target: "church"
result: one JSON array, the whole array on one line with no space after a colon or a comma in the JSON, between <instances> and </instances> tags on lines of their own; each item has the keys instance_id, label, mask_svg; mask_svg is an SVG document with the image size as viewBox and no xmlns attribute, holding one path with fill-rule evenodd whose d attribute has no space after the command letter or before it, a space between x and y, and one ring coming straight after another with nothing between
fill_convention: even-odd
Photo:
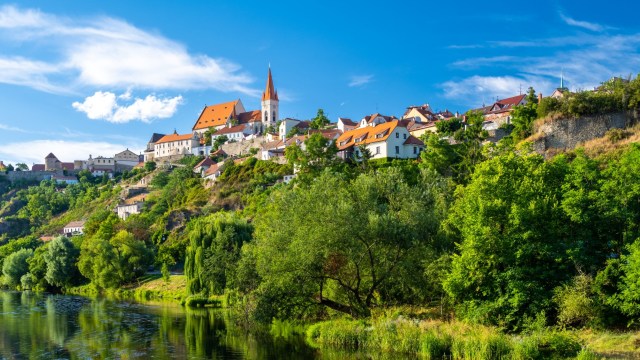
<instances>
[{"instance_id":1,"label":"church","mask_svg":"<svg viewBox=\"0 0 640 360\"><path fill-rule=\"evenodd\" d=\"M210 128L218 130L216 133L240 133L253 135L264 133L267 128L275 126L279 116L279 103L278 94L274 86L271 70L269 67L268 73L266 87L262 95L261 106L261 110L246 111L242 102L240 99L233 101L209 106L205 106L193 127L192 132L201 136Z\"/></svg>"}]
</instances>

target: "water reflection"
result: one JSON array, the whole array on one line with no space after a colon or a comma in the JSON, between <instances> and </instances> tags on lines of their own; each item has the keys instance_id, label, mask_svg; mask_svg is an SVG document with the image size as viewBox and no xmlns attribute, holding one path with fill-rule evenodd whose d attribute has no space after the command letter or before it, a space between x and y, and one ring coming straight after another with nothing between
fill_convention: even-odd
<instances>
[{"instance_id":1,"label":"water reflection","mask_svg":"<svg viewBox=\"0 0 640 360\"><path fill-rule=\"evenodd\" d=\"M252 335L233 326L225 311L200 309L192 310L169 304L159 305L146 305L100 299L93 300L80 297L9 292L0 292L0 358L10 359L21 358L115 359L132 359L143 358L166 359L306 359L319 357L316 351L308 347L300 337L292 337L286 339Z\"/></svg>"}]
</instances>

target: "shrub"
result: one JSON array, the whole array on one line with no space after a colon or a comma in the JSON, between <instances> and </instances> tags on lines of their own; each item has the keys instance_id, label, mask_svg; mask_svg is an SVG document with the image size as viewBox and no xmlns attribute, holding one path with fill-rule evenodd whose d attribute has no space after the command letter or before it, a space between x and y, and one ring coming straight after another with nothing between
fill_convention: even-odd
<instances>
[{"instance_id":1,"label":"shrub","mask_svg":"<svg viewBox=\"0 0 640 360\"><path fill-rule=\"evenodd\" d=\"M605 135L610 142L615 143L616 143L628 137L629 133L628 132L623 130L624 129L611 129L607 131Z\"/></svg>"},{"instance_id":2,"label":"shrub","mask_svg":"<svg viewBox=\"0 0 640 360\"><path fill-rule=\"evenodd\" d=\"M579 327L588 325L598 318L599 309L593 298L592 289L593 280L591 276L583 274L579 274L568 284L556 288L554 299L558 307L558 322L562 325Z\"/></svg>"}]
</instances>

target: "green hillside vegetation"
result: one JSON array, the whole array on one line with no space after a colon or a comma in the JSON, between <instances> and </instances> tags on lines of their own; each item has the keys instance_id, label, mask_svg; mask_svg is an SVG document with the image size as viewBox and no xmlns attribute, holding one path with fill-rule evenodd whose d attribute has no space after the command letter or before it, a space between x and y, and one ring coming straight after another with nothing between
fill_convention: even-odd
<instances>
[{"instance_id":1,"label":"green hillside vegetation","mask_svg":"<svg viewBox=\"0 0 640 360\"><path fill-rule=\"evenodd\" d=\"M530 103L514 112L514 133L497 144L486 146L481 113L468 114L466 127L442 126L443 133L425 137L427 147L418 160L365 160L361 163L335 159L336 149L319 136L312 136L304 150L297 146L287 155L288 165L250 158L243 161L227 160L221 177L210 185L191 170L199 158L188 158L172 169L140 169L110 181L81 174L79 185L60 186L48 181L18 189L5 188L1 206L7 218L27 224L15 234L4 232L0 249L1 280L6 288L82 293L132 293L185 299L188 305L225 304L241 324L253 325L284 321L319 324L308 328L308 340L321 346L405 351L439 358L456 354L484 357L528 358L569 357L594 358L584 344L599 343L598 351L607 351L592 333L636 330L640 322L640 270L640 145L608 134L607 140L618 144L613 151L590 152L580 148L548 159L530 151L524 139L540 107L531 88ZM113 211L122 190L146 175L153 175L142 213L121 221ZM86 218L85 235L42 243L37 237L59 231L66 222ZM289 185L280 181L283 175L292 174L294 166L301 171ZM456 142L444 141L443 135L452 135ZM638 80L634 80L624 89L633 89ZM624 106L634 106L630 96Z\"/></svg>"}]
</instances>

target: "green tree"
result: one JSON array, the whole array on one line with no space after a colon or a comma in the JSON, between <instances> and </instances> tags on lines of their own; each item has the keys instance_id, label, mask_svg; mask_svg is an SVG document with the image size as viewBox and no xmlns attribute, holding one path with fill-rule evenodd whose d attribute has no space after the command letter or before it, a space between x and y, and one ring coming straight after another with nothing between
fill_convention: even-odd
<instances>
[{"instance_id":1,"label":"green tree","mask_svg":"<svg viewBox=\"0 0 640 360\"><path fill-rule=\"evenodd\" d=\"M150 172L156 169L157 164L153 161L149 161L144 164L144 169L149 172Z\"/></svg>"},{"instance_id":2,"label":"green tree","mask_svg":"<svg viewBox=\"0 0 640 360\"><path fill-rule=\"evenodd\" d=\"M449 215L448 225L460 236L458 253L453 256L451 271L444 284L449 295L457 302L459 314L466 318L512 328L519 328L526 317L534 318L540 313L552 309L552 290L567 281L575 274L575 265L567 254L575 251L579 242L568 233L570 219L565 215L561 206L562 192L560 185L568 171L564 162L545 162L540 155L524 155L508 152L478 165L468 186L458 189L455 200Z\"/></svg>"},{"instance_id":3,"label":"green tree","mask_svg":"<svg viewBox=\"0 0 640 360\"><path fill-rule=\"evenodd\" d=\"M228 137L226 135L222 135L222 136L215 137L217 138L213 141L213 150L215 151L219 149L221 145L229 141Z\"/></svg>"},{"instance_id":4,"label":"green tree","mask_svg":"<svg viewBox=\"0 0 640 360\"><path fill-rule=\"evenodd\" d=\"M307 188L297 188L275 194L273 202L256 221L256 231L254 253L257 272L262 281L255 293L258 297L257 314L264 319L300 316L312 310L325 307L359 317L369 315L372 306L394 301L399 282L408 287L423 270L414 271L420 262L412 256L422 257L426 248L433 246L438 226L440 188L435 178L425 175L421 187L410 187L399 171L393 168L374 174L363 174L351 182L326 171ZM413 273L413 277L398 276Z\"/></svg>"},{"instance_id":5,"label":"green tree","mask_svg":"<svg viewBox=\"0 0 640 360\"><path fill-rule=\"evenodd\" d=\"M451 136L457 131L462 128L462 119L456 117L447 120L443 120L436 122L436 127L438 134L442 135Z\"/></svg>"},{"instance_id":6,"label":"green tree","mask_svg":"<svg viewBox=\"0 0 640 360\"><path fill-rule=\"evenodd\" d=\"M217 130L217 129L213 127L209 127L205 132L203 136L204 136L206 145L212 145L212 136Z\"/></svg>"},{"instance_id":7,"label":"green tree","mask_svg":"<svg viewBox=\"0 0 640 360\"><path fill-rule=\"evenodd\" d=\"M251 240L253 227L244 220L232 214L222 213L216 213L190 223L188 231L189 245L186 252L185 273L188 283L187 289L190 294L195 294L203 292L207 294L222 294L226 288L234 288L236 275L235 268L240 256L240 251L242 244Z\"/></svg>"},{"instance_id":8,"label":"green tree","mask_svg":"<svg viewBox=\"0 0 640 360\"><path fill-rule=\"evenodd\" d=\"M285 156L288 161L293 167L298 169L303 176L307 175L314 176L318 175L323 169L334 167L338 162L336 156L338 150L335 144L335 142L324 137L318 133L314 133L304 143L304 147L296 145L292 145L286 148Z\"/></svg>"},{"instance_id":9,"label":"green tree","mask_svg":"<svg viewBox=\"0 0 640 360\"><path fill-rule=\"evenodd\" d=\"M28 171L29 169L29 167L24 163L17 163L15 168L17 172L18 171Z\"/></svg>"},{"instance_id":10,"label":"green tree","mask_svg":"<svg viewBox=\"0 0 640 360\"><path fill-rule=\"evenodd\" d=\"M315 129L321 129L323 128L330 123L330 120L325 116L324 111L323 109L318 109L316 117L312 120L310 124L310 128Z\"/></svg>"},{"instance_id":11,"label":"green tree","mask_svg":"<svg viewBox=\"0 0 640 360\"><path fill-rule=\"evenodd\" d=\"M7 256L3 264L2 270L4 277L4 284L12 288L15 288L21 284L21 278L29 272L29 266L28 261L33 255L33 250L29 249L21 249Z\"/></svg>"},{"instance_id":12,"label":"green tree","mask_svg":"<svg viewBox=\"0 0 640 360\"><path fill-rule=\"evenodd\" d=\"M50 285L62 288L74 284L78 279L79 275L77 267L77 263L79 256L79 251L67 237L61 236L56 238L49 243L47 251L44 255L44 259L46 263L46 273L45 278Z\"/></svg>"},{"instance_id":13,"label":"green tree","mask_svg":"<svg viewBox=\"0 0 640 360\"><path fill-rule=\"evenodd\" d=\"M529 87L527 96L525 97L526 103L523 105L517 105L511 113L511 122L514 126L512 135L517 141L522 140L531 135L533 123L537 116L538 99L536 95L535 90L531 87Z\"/></svg>"}]
</instances>

